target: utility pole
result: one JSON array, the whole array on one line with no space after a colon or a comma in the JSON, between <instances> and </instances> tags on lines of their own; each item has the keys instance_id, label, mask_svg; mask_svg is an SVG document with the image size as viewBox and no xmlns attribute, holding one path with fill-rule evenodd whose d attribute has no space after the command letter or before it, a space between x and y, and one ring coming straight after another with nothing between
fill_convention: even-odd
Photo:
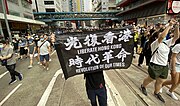
<instances>
[{"instance_id":1,"label":"utility pole","mask_svg":"<svg viewBox=\"0 0 180 106\"><path fill-rule=\"evenodd\" d=\"M38 7L37 0L35 0L36 9L37 11L36 10L37 14L39 11Z\"/></svg>"},{"instance_id":2,"label":"utility pole","mask_svg":"<svg viewBox=\"0 0 180 106\"><path fill-rule=\"evenodd\" d=\"M1 21L0 22L0 34L2 35L3 39L5 39L2 28Z\"/></svg>"},{"instance_id":3,"label":"utility pole","mask_svg":"<svg viewBox=\"0 0 180 106\"><path fill-rule=\"evenodd\" d=\"M1 0L2 6L2 8L4 15L6 26L8 33L10 42L12 42L12 38L9 26L8 22L7 17L5 6L5 0Z\"/></svg>"}]
</instances>

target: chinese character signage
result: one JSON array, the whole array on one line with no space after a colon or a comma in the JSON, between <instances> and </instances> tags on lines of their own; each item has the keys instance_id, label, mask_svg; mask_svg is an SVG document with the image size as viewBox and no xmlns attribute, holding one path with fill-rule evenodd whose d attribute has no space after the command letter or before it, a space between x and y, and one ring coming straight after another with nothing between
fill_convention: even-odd
<instances>
[{"instance_id":1,"label":"chinese character signage","mask_svg":"<svg viewBox=\"0 0 180 106\"><path fill-rule=\"evenodd\" d=\"M167 9L168 7L167 12L167 13L171 14L176 13L174 14L180 13L180 1L178 0L168 0L168 4Z\"/></svg>"},{"instance_id":2,"label":"chinese character signage","mask_svg":"<svg viewBox=\"0 0 180 106\"><path fill-rule=\"evenodd\" d=\"M72 34L58 35L57 38L58 43L55 44L56 49L61 66L66 79L69 77L79 74L105 70L119 68L119 69L124 68L124 69L128 68L131 64L133 55L133 48L134 44L133 39L133 33L130 28L125 28L117 31L107 31L97 32L81 33Z\"/></svg>"}]
</instances>

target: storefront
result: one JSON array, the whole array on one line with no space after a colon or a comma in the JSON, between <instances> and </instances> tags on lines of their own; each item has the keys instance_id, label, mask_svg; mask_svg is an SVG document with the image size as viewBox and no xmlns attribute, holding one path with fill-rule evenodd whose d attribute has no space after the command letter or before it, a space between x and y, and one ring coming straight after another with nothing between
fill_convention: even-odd
<instances>
[{"instance_id":1,"label":"storefront","mask_svg":"<svg viewBox=\"0 0 180 106\"><path fill-rule=\"evenodd\" d=\"M155 24L159 22L163 23L167 23L169 19L173 17L177 17L178 18L177 14L180 12L180 1L178 0L148 0L138 4L136 3L134 3L134 6L135 7L131 7L131 8L117 14L118 16L122 17L122 19L126 22L131 22L132 24L132 20L138 20L134 23L146 25ZM132 6L133 4L125 5L127 6L123 8L125 8L130 7L130 5ZM135 5L136 4L138 5Z\"/></svg>"}]
</instances>

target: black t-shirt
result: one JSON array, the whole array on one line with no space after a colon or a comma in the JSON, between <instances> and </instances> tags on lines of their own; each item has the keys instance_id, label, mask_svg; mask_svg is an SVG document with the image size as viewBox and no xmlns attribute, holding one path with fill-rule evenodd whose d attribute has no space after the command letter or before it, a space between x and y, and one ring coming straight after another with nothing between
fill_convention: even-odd
<instances>
[{"instance_id":1,"label":"black t-shirt","mask_svg":"<svg viewBox=\"0 0 180 106\"><path fill-rule=\"evenodd\" d=\"M97 89L105 87L105 82L104 78L103 71L97 71L99 72L89 73L84 74L84 75L86 79L86 89L96 90Z\"/></svg>"}]
</instances>

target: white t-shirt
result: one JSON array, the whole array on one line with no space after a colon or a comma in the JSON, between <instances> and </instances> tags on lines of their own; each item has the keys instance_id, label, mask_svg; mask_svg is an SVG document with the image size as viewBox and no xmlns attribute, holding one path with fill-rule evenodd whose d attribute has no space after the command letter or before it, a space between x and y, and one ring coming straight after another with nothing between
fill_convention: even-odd
<instances>
[{"instance_id":1,"label":"white t-shirt","mask_svg":"<svg viewBox=\"0 0 180 106\"><path fill-rule=\"evenodd\" d=\"M172 49L173 54L174 53L177 53L176 59L176 63L179 64L180 64L180 44L176 44Z\"/></svg>"},{"instance_id":2,"label":"white t-shirt","mask_svg":"<svg viewBox=\"0 0 180 106\"><path fill-rule=\"evenodd\" d=\"M48 41L44 41L46 42L40 47L40 55L45 55L49 54L48 46L49 47L50 47L50 43ZM38 47L44 42L38 41Z\"/></svg>"},{"instance_id":3,"label":"white t-shirt","mask_svg":"<svg viewBox=\"0 0 180 106\"><path fill-rule=\"evenodd\" d=\"M170 50L170 46L174 44L172 44L172 39L173 38L169 39L161 43L158 42L158 39L157 39L151 44L151 48L152 54L157 48L157 50L151 58L150 62L163 66L166 66L168 61L168 55ZM167 44L164 44L165 43Z\"/></svg>"}]
</instances>

